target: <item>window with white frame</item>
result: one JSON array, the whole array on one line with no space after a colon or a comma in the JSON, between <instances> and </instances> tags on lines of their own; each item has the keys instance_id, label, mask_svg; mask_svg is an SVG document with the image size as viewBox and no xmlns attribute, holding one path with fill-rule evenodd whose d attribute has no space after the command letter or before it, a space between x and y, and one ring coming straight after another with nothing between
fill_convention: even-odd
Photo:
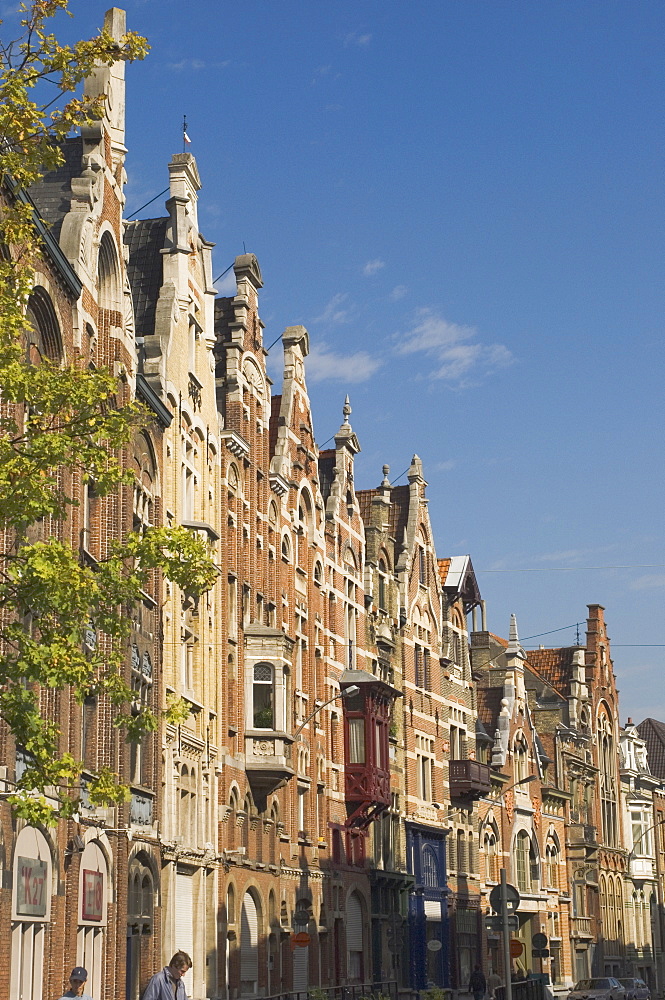
<instances>
[{"instance_id":1,"label":"window with white frame","mask_svg":"<svg viewBox=\"0 0 665 1000\"><path fill-rule=\"evenodd\" d=\"M631 806L630 810L632 845L632 851L634 856L643 857L650 857L653 855L652 826L652 814L648 808L635 807Z\"/></svg>"},{"instance_id":2,"label":"window with white frame","mask_svg":"<svg viewBox=\"0 0 665 1000\"><path fill-rule=\"evenodd\" d=\"M9 970L9 995L24 1000L42 1000L43 990L44 954L47 927L50 920L52 885L52 856L46 839L42 833L33 827L24 827L19 833L15 842L12 884L11 960Z\"/></svg>"},{"instance_id":3,"label":"window with white frame","mask_svg":"<svg viewBox=\"0 0 665 1000\"><path fill-rule=\"evenodd\" d=\"M416 759L416 789L418 797L428 802L432 802L433 790L434 744L434 739L417 733L415 737Z\"/></svg>"},{"instance_id":4,"label":"window with white frame","mask_svg":"<svg viewBox=\"0 0 665 1000\"><path fill-rule=\"evenodd\" d=\"M529 834L523 830L516 835L514 849L514 855L515 873L518 889L523 892L531 892L530 839Z\"/></svg>"},{"instance_id":5,"label":"window with white frame","mask_svg":"<svg viewBox=\"0 0 665 1000\"><path fill-rule=\"evenodd\" d=\"M274 706L274 667L268 663L259 663L254 666L253 675L253 728L258 729L266 729L271 730L275 729Z\"/></svg>"}]
</instances>

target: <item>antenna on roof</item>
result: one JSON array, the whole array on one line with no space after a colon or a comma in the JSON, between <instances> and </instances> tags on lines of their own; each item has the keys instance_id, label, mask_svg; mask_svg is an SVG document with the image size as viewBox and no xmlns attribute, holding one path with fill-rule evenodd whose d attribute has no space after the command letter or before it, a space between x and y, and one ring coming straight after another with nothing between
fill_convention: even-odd
<instances>
[{"instance_id":1,"label":"antenna on roof","mask_svg":"<svg viewBox=\"0 0 665 1000\"><path fill-rule=\"evenodd\" d=\"M187 133L187 120L186 116L183 116L183 124L182 128L183 138L183 153L187 152L187 146L192 143Z\"/></svg>"},{"instance_id":2,"label":"antenna on roof","mask_svg":"<svg viewBox=\"0 0 665 1000\"><path fill-rule=\"evenodd\" d=\"M576 645L579 646L580 644L580 635L579 628L580 622L576 623Z\"/></svg>"}]
</instances>

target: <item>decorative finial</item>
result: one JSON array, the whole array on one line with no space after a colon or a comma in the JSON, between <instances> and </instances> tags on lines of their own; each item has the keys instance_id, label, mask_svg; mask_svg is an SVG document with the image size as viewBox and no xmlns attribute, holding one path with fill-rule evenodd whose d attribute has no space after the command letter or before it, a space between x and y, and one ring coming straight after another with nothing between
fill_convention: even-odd
<instances>
[{"instance_id":1,"label":"decorative finial","mask_svg":"<svg viewBox=\"0 0 665 1000\"><path fill-rule=\"evenodd\" d=\"M511 645L515 644L515 645L519 644L519 639L516 615L511 613L509 635L509 640Z\"/></svg>"},{"instance_id":2,"label":"decorative finial","mask_svg":"<svg viewBox=\"0 0 665 1000\"><path fill-rule=\"evenodd\" d=\"M509 633L509 642L506 651L506 656L510 658L516 656L521 659L526 659L526 654L521 646L518 633L516 614L511 614Z\"/></svg>"},{"instance_id":3,"label":"decorative finial","mask_svg":"<svg viewBox=\"0 0 665 1000\"><path fill-rule=\"evenodd\" d=\"M349 417L352 411L348 394L347 394L345 398L345 402L343 408L344 424L349 424Z\"/></svg>"},{"instance_id":4,"label":"decorative finial","mask_svg":"<svg viewBox=\"0 0 665 1000\"><path fill-rule=\"evenodd\" d=\"M183 124L182 128L183 138L183 153L187 152L187 145L191 144L191 140L187 133L187 120L186 116L183 116Z\"/></svg>"},{"instance_id":5,"label":"decorative finial","mask_svg":"<svg viewBox=\"0 0 665 1000\"><path fill-rule=\"evenodd\" d=\"M390 471L390 465L384 464L382 468L383 474L383 481L381 485L384 487L390 487L389 475Z\"/></svg>"}]
</instances>

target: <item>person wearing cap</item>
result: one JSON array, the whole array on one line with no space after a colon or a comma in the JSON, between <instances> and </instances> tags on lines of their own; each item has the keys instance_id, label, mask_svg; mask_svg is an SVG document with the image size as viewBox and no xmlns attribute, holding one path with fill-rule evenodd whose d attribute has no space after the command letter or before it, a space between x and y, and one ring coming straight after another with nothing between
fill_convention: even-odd
<instances>
[{"instance_id":1,"label":"person wearing cap","mask_svg":"<svg viewBox=\"0 0 665 1000\"><path fill-rule=\"evenodd\" d=\"M79 1000L94 1000L85 990L85 985L88 978L87 970L83 967L78 966L73 969L70 975L69 980L70 988L62 996L59 1000L70 1000L70 998L79 998Z\"/></svg>"},{"instance_id":2,"label":"person wearing cap","mask_svg":"<svg viewBox=\"0 0 665 1000\"><path fill-rule=\"evenodd\" d=\"M182 978L192 966L192 961L189 955L183 951L178 951L173 956L168 965L151 977L141 1000L187 1000L186 988Z\"/></svg>"}]
</instances>

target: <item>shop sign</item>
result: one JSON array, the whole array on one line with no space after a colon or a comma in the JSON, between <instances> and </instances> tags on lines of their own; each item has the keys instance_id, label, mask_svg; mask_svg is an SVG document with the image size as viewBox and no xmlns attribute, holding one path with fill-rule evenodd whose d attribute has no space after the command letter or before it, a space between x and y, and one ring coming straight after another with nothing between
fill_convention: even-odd
<instances>
[{"instance_id":1,"label":"shop sign","mask_svg":"<svg viewBox=\"0 0 665 1000\"><path fill-rule=\"evenodd\" d=\"M83 886L82 919L89 921L101 922L103 917L103 888L104 878L103 873L84 869L83 872Z\"/></svg>"},{"instance_id":2,"label":"shop sign","mask_svg":"<svg viewBox=\"0 0 665 1000\"><path fill-rule=\"evenodd\" d=\"M39 860L18 856L16 912L18 916L46 917L47 909L47 881L48 867L47 863Z\"/></svg>"}]
</instances>

